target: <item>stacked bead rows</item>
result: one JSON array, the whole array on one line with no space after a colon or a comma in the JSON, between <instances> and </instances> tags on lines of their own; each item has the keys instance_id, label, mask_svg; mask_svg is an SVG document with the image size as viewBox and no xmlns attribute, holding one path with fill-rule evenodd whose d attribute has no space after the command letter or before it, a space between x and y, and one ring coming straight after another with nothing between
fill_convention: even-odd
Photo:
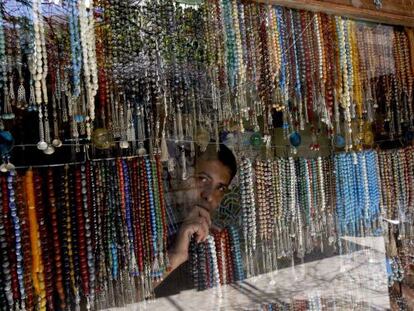
<instances>
[{"instance_id":1,"label":"stacked bead rows","mask_svg":"<svg viewBox=\"0 0 414 311\"><path fill-rule=\"evenodd\" d=\"M414 154L414 147L407 147L408 148L378 152L378 168L381 180L381 205L383 208L385 218L392 219L399 219L405 222L410 223L409 219L413 219L414 215Z\"/></svg>"},{"instance_id":2,"label":"stacked bead rows","mask_svg":"<svg viewBox=\"0 0 414 311\"><path fill-rule=\"evenodd\" d=\"M305 251L310 252L325 234L336 240L335 227L332 217L336 202L332 186L334 182L332 171L332 159L319 157L314 159L306 159L280 158L264 161L256 160L254 164L255 170L252 169L250 160L244 159L239 171L240 177L240 188L241 204L243 208L243 229L247 234L247 241L252 239L250 233L258 231L261 242L270 241L264 249L273 248L278 257L290 256L293 251L299 251L303 257ZM257 190L252 192L251 187ZM256 220L251 219L256 215ZM257 228L252 227L257 223ZM250 185L246 189L245 184ZM245 216L249 213L250 217Z\"/></svg>"},{"instance_id":3,"label":"stacked bead rows","mask_svg":"<svg viewBox=\"0 0 414 311\"><path fill-rule=\"evenodd\" d=\"M193 239L190 246L190 266L196 288L199 290L216 287L220 285L227 284L243 280L245 277L240 247L240 241L237 229L233 227L229 227L218 231L214 231L208 236L207 241L197 244Z\"/></svg>"},{"instance_id":4,"label":"stacked bead rows","mask_svg":"<svg viewBox=\"0 0 414 311\"><path fill-rule=\"evenodd\" d=\"M388 276L388 283L390 287L396 282L404 282L405 276L405 269L410 267L413 256L414 218L414 148L410 146L405 148L392 150L382 151L378 152L378 169L381 179L381 185L380 189L382 214L384 218L384 234L386 245L387 257L386 264Z\"/></svg>"},{"instance_id":5,"label":"stacked bead rows","mask_svg":"<svg viewBox=\"0 0 414 311\"><path fill-rule=\"evenodd\" d=\"M319 129L335 140L341 149L373 144L372 122L390 137L403 136L407 130L412 130L414 83L409 40L413 30L380 25L375 27L336 16L290 9L259 3L234 0L208 0L198 7L184 7L164 0L141 3L100 0L94 1L72 0L62 3L65 10L50 2L46 5L60 12L59 16L52 15L47 24L44 17L50 18L45 4L35 0L32 5L25 3L16 9L4 1L5 10L0 15L0 91L3 97L1 117L6 128L27 127L20 119L29 111L38 110L33 115L39 126L38 149L50 155L68 138L74 139L76 146L85 138L100 148L110 148L111 144L101 144L93 139L104 133L119 141L119 148L143 151L143 140L151 139L154 146L160 148L160 133L167 139L179 140L177 128L183 128L195 141L198 127L207 127L213 136L219 129L234 124L256 128L262 118L265 134L272 125L270 112L274 108L284 113L284 132L295 134L309 124L315 134ZM192 117L182 118L178 116L188 112ZM319 146L314 134L313 149ZM195 100L202 101L202 105L194 106ZM351 130L353 123L359 126Z\"/></svg>"},{"instance_id":6,"label":"stacked bead rows","mask_svg":"<svg viewBox=\"0 0 414 311\"><path fill-rule=\"evenodd\" d=\"M251 2L241 3L236 0L222 1L210 0L205 4L209 19L216 20L223 26L214 28L215 34L209 33L206 42L207 55L217 55L217 61L208 63L212 72L220 72L226 80L212 77L212 83L219 85L224 85L235 90L234 94L241 107L246 107L265 118L264 127L267 127L267 110L270 106L286 112L286 130L293 131L303 129L306 123L321 128L315 121L319 119L328 129L327 134L332 137L339 136L348 149L372 144L371 124L380 115L384 116L386 122L378 125L391 136L402 135L406 128L411 128L409 114L413 107L413 75L410 67L409 44L408 38L413 30L399 30L386 26L380 26L375 29L342 17L289 9L281 7ZM247 107L242 90L246 85L259 97L261 106L256 104ZM235 118L245 116L244 111L240 111ZM358 129L352 129L352 122L358 123ZM312 143L313 147L317 147L318 143ZM388 44L384 43L388 37Z\"/></svg>"},{"instance_id":7,"label":"stacked bead rows","mask_svg":"<svg viewBox=\"0 0 414 311\"><path fill-rule=\"evenodd\" d=\"M308 159L278 158L274 160L256 160L253 165L248 159L243 159L240 168L240 195L242 211L244 237L248 246L254 238L250 235L257 231L257 238L260 239L262 264L258 264L254 257L246 255L247 274L253 273L262 266L272 270L277 264L275 259L295 255L301 258L306 254L312 252L316 247L323 251L325 240L332 244L338 239L338 235L348 234L357 235L376 234L379 228L380 204L381 192L376 151L363 151L358 153L342 153L329 157ZM245 244L246 254L250 249Z\"/></svg>"},{"instance_id":8,"label":"stacked bead rows","mask_svg":"<svg viewBox=\"0 0 414 311\"><path fill-rule=\"evenodd\" d=\"M131 302L148 296L152 290L151 283L162 275L166 268L166 239L167 235L166 216L159 159L138 158L86 162L82 165L30 170L22 174L11 172L0 177L0 226L1 276L0 295L1 305L7 309L41 310L72 309L84 304L89 308L97 309L117 303Z\"/></svg>"}]
</instances>

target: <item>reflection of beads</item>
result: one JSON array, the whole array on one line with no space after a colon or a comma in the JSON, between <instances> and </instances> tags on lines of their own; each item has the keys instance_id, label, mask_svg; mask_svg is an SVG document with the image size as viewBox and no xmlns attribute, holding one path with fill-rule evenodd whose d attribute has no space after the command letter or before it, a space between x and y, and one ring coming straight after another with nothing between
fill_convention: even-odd
<instances>
[{"instance_id":1,"label":"reflection of beads","mask_svg":"<svg viewBox=\"0 0 414 311\"><path fill-rule=\"evenodd\" d=\"M125 194L125 218L127 229L129 244L129 254L132 261L130 268L130 273L135 273L136 269L136 260L134 250L134 237L132 223L132 206L130 188L129 189L130 181L130 177L126 160L122 160L123 163L119 162L120 168L122 175L125 180L122 190Z\"/></svg>"},{"instance_id":2,"label":"reflection of beads","mask_svg":"<svg viewBox=\"0 0 414 311\"><path fill-rule=\"evenodd\" d=\"M9 197L9 203L10 213L12 220L15 234L16 268L17 272L18 282L20 293L20 299L23 304L22 307L24 307L24 301L26 297L24 283L23 255L22 251L21 236L21 229L19 216L17 214L15 192L14 186L15 182L15 172L11 171L7 177L7 181L8 185L7 185Z\"/></svg>"},{"instance_id":3,"label":"reflection of beads","mask_svg":"<svg viewBox=\"0 0 414 311\"><path fill-rule=\"evenodd\" d=\"M28 310L32 310L34 303L32 277L31 275L32 271L31 267L33 263L28 259L31 258L30 245L29 227L27 211L27 207L24 201L23 182L22 177L16 176L15 190L16 192L16 203L19 208L18 209L19 216L21 228L21 239L23 262L24 264L23 269L24 273L23 278L25 293L26 297L25 306Z\"/></svg>"},{"instance_id":4,"label":"reflection of beads","mask_svg":"<svg viewBox=\"0 0 414 311\"><path fill-rule=\"evenodd\" d=\"M51 227L53 234L53 242L54 262L56 277L56 289L59 296L61 309L65 309L65 294L63 286L63 277L62 266L61 245L59 237L58 222L58 218L57 211L55 194L53 180L53 172L50 167L47 171L48 194L49 212L51 223Z\"/></svg>"},{"instance_id":5,"label":"reflection of beads","mask_svg":"<svg viewBox=\"0 0 414 311\"><path fill-rule=\"evenodd\" d=\"M76 298L78 298L79 282L80 277L79 260L78 236L77 229L76 208L76 194L75 185L72 181L74 180L75 175L72 169L68 169L69 191L69 198L73 198L69 200L70 204L68 207L67 231L68 237L68 252L70 260L71 270L70 268L71 284L71 288L73 289L73 293Z\"/></svg>"},{"instance_id":6,"label":"reflection of beads","mask_svg":"<svg viewBox=\"0 0 414 311\"><path fill-rule=\"evenodd\" d=\"M234 260L233 260L235 275L235 280L238 281L242 280L246 277L244 275L243 264L240 247L240 242L238 233L236 228L232 226L230 226L228 230L229 230L230 236L231 249Z\"/></svg>"},{"instance_id":7,"label":"reflection of beads","mask_svg":"<svg viewBox=\"0 0 414 311\"><path fill-rule=\"evenodd\" d=\"M69 239L70 231L70 212L69 192L68 171L68 166L58 172L60 177L62 176L61 182L59 186L59 198L60 206L59 210L61 233L62 238L61 242L62 248L62 256L63 272L64 294L67 300L65 301L69 304L70 303L71 289L71 255L69 255L69 247L71 247L71 243Z\"/></svg>"},{"instance_id":8,"label":"reflection of beads","mask_svg":"<svg viewBox=\"0 0 414 311\"><path fill-rule=\"evenodd\" d=\"M3 289L5 297L4 297L6 301L3 301L5 307L13 308L14 302L12 290L12 285L11 281L12 277L11 274L9 257L8 252L8 245L7 245L5 220L7 219L3 214L4 206L1 206L0 211L0 249L2 260L2 277L3 281L1 285ZM4 205L4 192L0 190L0 203ZM4 183L3 177L1 180Z\"/></svg>"},{"instance_id":9,"label":"reflection of beads","mask_svg":"<svg viewBox=\"0 0 414 311\"><path fill-rule=\"evenodd\" d=\"M92 240L91 227L91 220L89 212L88 192L87 185L91 183L87 183L87 176L91 175L86 173L89 172L89 163L87 168L84 164L81 167L81 184L82 188L81 193L82 193L83 213L85 230L86 252L86 256L88 276L88 287L87 292L83 292L87 296L89 295L91 300L94 301L95 272L95 264L94 260ZM83 286L86 287L86 285Z\"/></svg>"},{"instance_id":10,"label":"reflection of beads","mask_svg":"<svg viewBox=\"0 0 414 311\"><path fill-rule=\"evenodd\" d=\"M189 250L189 260L191 267L191 272L193 277L195 289L199 287L199 277L198 260L197 247L196 243L194 239L192 239L190 243Z\"/></svg>"},{"instance_id":11,"label":"reflection of beads","mask_svg":"<svg viewBox=\"0 0 414 311\"><path fill-rule=\"evenodd\" d=\"M40 269L41 273L39 273L39 280L41 292L41 300L40 304L41 308L49 308L53 311L53 300L52 259L50 255L49 236L47 228L45 208L43 199L42 186L42 180L39 171L33 171L33 177L35 193L36 212L38 227L38 234L40 242L40 251L43 269Z\"/></svg>"},{"instance_id":12,"label":"reflection of beads","mask_svg":"<svg viewBox=\"0 0 414 311\"><path fill-rule=\"evenodd\" d=\"M243 213L243 234L244 234L247 246L252 248L254 250L256 247L256 213L255 200L253 188L253 176L252 165L249 159L246 158L242 161L240 169L240 184L241 202L241 206Z\"/></svg>"},{"instance_id":13,"label":"reflection of beads","mask_svg":"<svg viewBox=\"0 0 414 311\"><path fill-rule=\"evenodd\" d=\"M134 227L134 232L135 238L134 249L138 267L138 272L142 274L143 268L143 245L141 231L141 218L140 211L139 206L140 208L139 191L139 168L137 159L133 159L131 162L131 170L132 188L131 188L133 199L133 211L134 221L133 219Z\"/></svg>"},{"instance_id":14,"label":"reflection of beads","mask_svg":"<svg viewBox=\"0 0 414 311\"><path fill-rule=\"evenodd\" d=\"M82 293L86 296L89 295L89 279L87 265L86 239L85 225L85 221L83 213L83 182L80 169L76 167L75 171L76 189L76 194L75 199L76 201L75 210L77 227L73 229L77 231L77 241L79 269L82 289Z\"/></svg>"}]
</instances>

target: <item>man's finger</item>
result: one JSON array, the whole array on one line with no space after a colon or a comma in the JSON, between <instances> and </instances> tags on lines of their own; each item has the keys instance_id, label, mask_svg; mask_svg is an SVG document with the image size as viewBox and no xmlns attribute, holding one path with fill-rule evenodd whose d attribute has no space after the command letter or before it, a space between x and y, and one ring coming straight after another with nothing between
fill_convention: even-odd
<instances>
[{"instance_id":1,"label":"man's finger","mask_svg":"<svg viewBox=\"0 0 414 311\"><path fill-rule=\"evenodd\" d=\"M211 217L208 211L204 208L198 205L196 205L191 211L188 215L185 222L192 222L193 219L198 219L196 218L201 217L205 218L209 226L209 228L212 224Z\"/></svg>"},{"instance_id":2,"label":"man's finger","mask_svg":"<svg viewBox=\"0 0 414 311\"><path fill-rule=\"evenodd\" d=\"M204 208L199 206L196 206L197 211L198 209L199 215L199 216L204 217L206 220L210 228L212 224L210 213Z\"/></svg>"}]
</instances>

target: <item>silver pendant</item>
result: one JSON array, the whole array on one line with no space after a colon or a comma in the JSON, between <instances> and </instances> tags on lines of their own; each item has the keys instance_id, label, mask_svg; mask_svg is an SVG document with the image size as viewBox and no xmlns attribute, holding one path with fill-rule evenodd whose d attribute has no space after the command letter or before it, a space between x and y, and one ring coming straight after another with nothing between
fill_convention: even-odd
<instances>
[{"instance_id":1,"label":"silver pendant","mask_svg":"<svg viewBox=\"0 0 414 311\"><path fill-rule=\"evenodd\" d=\"M57 148L58 148L62 146L62 141L60 139L56 138L54 140L53 138L52 145Z\"/></svg>"},{"instance_id":2,"label":"silver pendant","mask_svg":"<svg viewBox=\"0 0 414 311\"><path fill-rule=\"evenodd\" d=\"M376 7L378 10L382 8L382 0L374 0L374 3Z\"/></svg>"},{"instance_id":3,"label":"silver pendant","mask_svg":"<svg viewBox=\"0 0 414 311\"><path fill-rule=\"evenodd\" d=\"M39 150L43 150L42 151L47 149L48 148L48 144L43 140L42 140L37 143L37 147Z\"/></svg>"},{"instance_id":4,"label":"silver pendant","mask_svg":"<svg viewBox=\"0 0 414 311\"><path fill-rule=\"evenodd\" d=\"M55 151L55 149L53 145L48 145L46 149L42 152L44 152L44 154L49 155L53 154Z\"/></svg>"},{"instance_id":5,"label":"silver pendant","mask_svg":"<svg viewBox=\"0 0 414 311\"><path fill-rule=\"evenodd\" d=\"M129 147L129 142L125 140L123 140L119 142L119 145L121 149L128 149Z\"/></svg>"}]
</instances>

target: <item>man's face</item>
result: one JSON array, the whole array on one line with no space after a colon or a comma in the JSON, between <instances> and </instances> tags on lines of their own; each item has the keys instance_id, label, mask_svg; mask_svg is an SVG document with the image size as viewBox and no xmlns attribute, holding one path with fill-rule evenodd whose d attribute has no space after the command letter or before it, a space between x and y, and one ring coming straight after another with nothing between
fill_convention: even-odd
<instances>
[{"instance_id":1,"label":"man's face","mask_svg":"<svg viewBox=\"0 0 414 311\"><path fill-rule=\"evenodd\" d=\"M195 206L199 206L207 210L212 215L219 206L226 192L231 181L231 170L219 160L200 160L196 165L193 177L189 179L183 194L184 201L182 206L185 210L185 215Z\"/></svg>"}]
</instances>

